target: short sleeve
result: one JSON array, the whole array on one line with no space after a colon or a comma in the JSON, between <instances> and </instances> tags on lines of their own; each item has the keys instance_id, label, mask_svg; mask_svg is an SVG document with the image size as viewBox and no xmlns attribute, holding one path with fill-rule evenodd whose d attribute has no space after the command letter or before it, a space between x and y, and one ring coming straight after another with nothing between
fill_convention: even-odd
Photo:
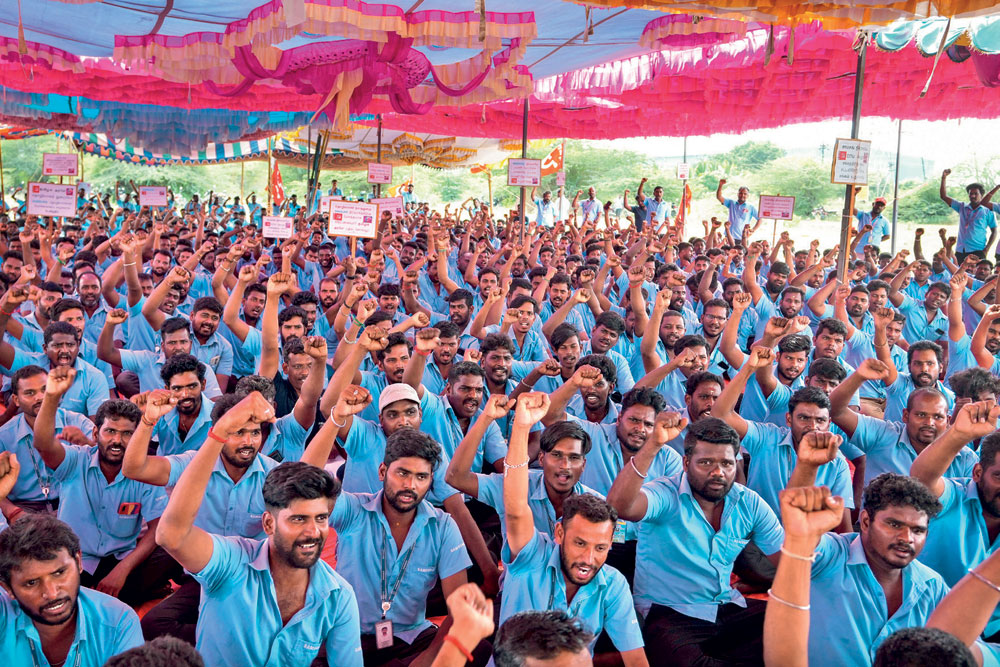
<instances>
[{"instance_id":1,"label":"short sleeve","mask_svg":"<svg viewBox=\"0 0 1000 667\"><path fill-rule=\"evenodd\" d=\"M143 484L143 500L141 512L144 521L149 522L161 517L169 500L164 488L147 484Z\"/></svg>"},{"instance_id":2,"label":"short sleeve","mask_svg":"<svg viewBox=\"0 0 1000 667\"><path fill-rule=\"evenodd\" d=\"M839 570L838 563L844 558L848 543L840 540L827 533L821 537L815 553L815 560L811 569L811 578L815 580L821 578L831 571L835 572Z\"/></svg>"},{"instance_id":3,"label":"short sleeve","mask_svg":"<svg viewBox=\"0 0 1000 667\"><path fill-rule=\"evenodd\" d=\"M358 416L354 416L347 437L344 441L343 446L345 451L349 457L359 457L366 453L379 442L378 432L380 429L373 423Z\"/></svg>"},{"instance_id":4,"label":"short sleeve","mask_svg":"<svg viewBox=\"0 0 1000 667\"><path fill-rule=\"evenodd\" d=\"M126 607L114 631L113 647L111 649L111 654L116 655L123 652L143 645L144 641L140 621L135 611L130 608Z\"/></svg>"},{"instance_id":5,"label":"short sleeve","mask_svg":"<svg viewBox=\"0 0 1000 667\"><path fill-rule=\"evenodd\" d=\"M64 444L64 459L54 471L53 479L57 482L62 484L79 477L91 454L90 448L82 446Z\"/></svg>"},{"instance_id":6,"label":"short sleeve","mask_svg":"<svg viewBox=\"0 0 1000 667\"><path fill-rule=\"evenodd\" d=\"M141 363L146 355L143 351L133 351L124 349L120 349L119 352L122 364L122 369L137 373L138 373L145 364Z\"/></svg>"},{"instance_id":7,"label":"short sleeve","mask_svg":"<svg viewBox=\"0 0 1000 667\"><path fill-rule=\"evenodd\" d=\"M359 515L363 510L362 505L362 499L359 495L348 492L342 492L336 500L332 514L332 524L338 535L338 539L346 537L346 533L350 532L356 522Z\"/></svg>"},{"instance_id":8,"label":"short sleeve","mask_svg":"<svg viewBox=\"0 0 1000 667\"><path fill-rule=\"evenodd\" d=\"M846 459L842 456L839 456L832 461L832 465L835 466L835 475L831 489L832 494L842 498L846 507L850 509L855 509L855 503L851 475Z\"/></svg>"},{"instance_id":9,"label":"short sleeve","mask_svg":"<svg viewBox=\"0 0 1000 667\"><path fill-rule=\"evenodd\" d=\"M249 327L247 335L242 344L242 351L255 357L259 357L262 351L262 339L260 330L253 327Z\"/></svg>"},{"instance_id":10,"label":"short sleeve","mask_svg":"<svg viewBox=\"0 0 1000 667\"><path fill-rule=\"evenodd\" d=\"M342 580L340 583L341 587L337 594L337 603L332 624L326 638L327 664L332 667L363 667L364 663L361 646L361 636L359 610L356 596L350 584Z\"/></svg>"},{"instance_id":11,"label":"short sleeve","mask_svg":"<svg viewBox=\"0 0 1000 667\"><path fill-rule=\"evenodd\" d=\"M223 343L219 361L215 372L219 374L228 376L232 375L234 356L233 350L231 344L223 339Z\"/></svg>"},{"instance_id":12,"label":"short sleeve","mask_svg":"<svg viewBox=\"0 0 1000 667\"><path fill-rule=\"evenodd\" d=\"M635 610L633 598L623 575L605 570L607 576L610 581L605 597L604 610L604 625L617 650L621 652L642 648L644 643Z\"/></svg>"},{"instance_id":13,"label":"short sleeve","mask_svg":"<svg viewBox=\"0 0 1000 667\"><path fill-rule=\"evenodd\" d=\"M957 200L952 199L950 206L953 210L961 214L963 206L963 203Z\"/></svg>"},{"instance_id":14,"label":"short sleeve","mask_svg":"<svg viewBox=\"0 0 1000 667\"><path fill-rule=\"evenodd\" d=\"M476 474L478 485L478 489L477 500L499 511L503 505L503 476L499 473L493 473L491 474Z\"/></svg>"},{"instance_id":15,"label":"short sleeve","mask_svg":"<svg viewBox=\"0 0 1000 667\"><path fill-rule=\"evenodd\" d=\"M502 434L499 427L495 422L491 422L488 426L484 439L484 448L483 446L485 460L488 465L492 465L494 462L504 458L507 453L507 443Z\"/></svg>"},{"instance_id":16,"label":"short sleeve","mask_svg":"<svg viewBox=\"0 0 1000 667\"><path fill-rule=\"evenodd\" d=\"M103 403L110 399L110 390L107 379L101 374L95 370L86 369L85 374L85 385L86 399L88 414L95 415Z\"/></svg>"},{"instance_id":17,"label":"short sleeve","mask_svg":"<svg viewBox=\"0 0 1000 667\"><path fill-rule=\"evenodd\" d=\"M763 448L773 444L782 438L774 436L780 436L780 429L772 424L750 421L746 421L747 425L747 432L740 442L742 446L753 458Z\"/></svg>"},{"instance_id":18,"label":"short sleeve","mask_svg":"<svg viewBox=\"0 0 1000 667\"><path fill-rule=\"evenodd\" d=\"M543 571L545 560L545 552L546 539L535 529L531 538L521 549L513 559L511 559L509 545L505 543L503 549L502 558L508 569L512 575Z\"/></svg>"},{"instance_id":19,"label":"short sleeve","mask_svg":"<svg viewBox=\"0 0 1000 667\"><path fill-rule=\"evenodd\" d=\"M857 415L858 422L851 443L863 452L867 454L881 445L895 444L899 437L899 433L892 429L889 422L862 414Z\"/></svg>"},{"instance_id":20,"label":"short sleeve","mask_svg":"<svg viewBox=\"0 0 1000 667\"><path fill-rule=\"evenodd\" d=\"M235 575L243 565L249 562L249 555L243 545L251 541L238 537L227 537L216 535L210 535L213 543L213 551L208 563L202 570L196 573L192 572L193 577L201 584L204 592L210 593L221 589L226 584L236 579Z\"/></svg>"},{"instance_id":21,"label":"short sleeve","mask_svg":"<svg viewBox=\"0 0 1000 667\"><path fill-rule=\"evenodd\" d=\"M178 454L165 456L170 467L169 477L166 486L171 487L175 486L183 472L197 453L197 450L191 450Z\"/></svg>"},{"instance_id":22,"label":"short sleeve","mask_svg":"<svg viewBox=\"0 0 1000 667\"><path fill-rule=\"evenodd\" d=\"M641 521L657 521L673 514L678 509L678 501L677 492L669 486L666 480L661 479L645 484L640 490L647 498L647 510Z\"/></svg>"},{"instance_id":23,"label":"short sleeve","mask_svg":"<svg viewBox=\"0 0 1000 667\"><path fill-rule=\"evenodd\" d=\"M278 419L275 425L280 436L278 439L279 445L276 449L281 455L283 461L297 461L301 458L304 451L308 432L297 420L293 412Z\"/></svg>"},{"instance_id":24,"label":"short sleeve","mask_svg":"<svg viewBox=\"0 0 1000 667\"><path fill-rule=\"evenodd\" d=\"M752 533L752 541L767 555L775 554L780 549L784 539L783 530L773 510L763 500L760 496L752 494L753 501L754 521Z\"/></svg>"},{"instance_id":25,"label":"short sleeve","mask_svg":"<svg viewBox=\"0 0 1000 667\"><path fill-rule=\"evenodd\" d=\"M440 551L438 563L438 575L441 580L472 567L472 563L457 525L454 520L449 514L441 512L441 533L439 537Z\"/></svg>"}]
</instances>

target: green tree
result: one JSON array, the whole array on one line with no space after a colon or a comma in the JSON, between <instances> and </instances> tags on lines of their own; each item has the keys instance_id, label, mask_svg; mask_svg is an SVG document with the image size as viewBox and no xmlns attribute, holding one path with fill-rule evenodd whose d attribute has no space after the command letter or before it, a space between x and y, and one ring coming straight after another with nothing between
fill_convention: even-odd
<instances>
[{"instance_id":1,"label":"green tree","mask_svg":"<svg viewBox=\"0 0 1000 667\"><path fill-rule=\"evenodd\" d=\"M939 198L940 180L929 180L912 188L900 194L898 220L905 222L910 222L922 224L947 224L953 221L954 212ZM951 195L960 199L965 198L953 191Z\"/></svg>"},{"instance_id":2,"label":"green tree","mask_svg":"<svg viewBox=\"0 0 1000 667\"><path fill-rule=\"evenodd\" d=\"M829 168L814 159L785 157L776 160L760 171L751 180L751 187L756 193L771 194L792 195L796 197L795 214L803 217L811 215L813 209L830 201L843 194L844 186L831 184Z\"/></svg>"}]
</instances>

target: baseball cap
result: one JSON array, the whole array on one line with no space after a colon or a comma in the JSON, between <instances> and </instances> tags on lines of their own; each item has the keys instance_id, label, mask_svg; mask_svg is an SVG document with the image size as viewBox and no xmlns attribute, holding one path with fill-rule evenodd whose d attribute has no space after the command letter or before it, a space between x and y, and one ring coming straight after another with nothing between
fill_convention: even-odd
<instances>
[{"instance_id":1,"label":"baseball cap","mask_svg":"<svg viewBox=\"0 0 1000 667\"><path fill-rule=\"evenodd\" d=\"M882 197L879 197L875 199L873 203L882 203L880 204L886 205L887 203L886 199Z\"/></svg>"},{"instance_id":2,"label":"baseball cap","mask_svg":"<svg viewBox=\"0 0 1000 667\"><path fill-rule=\"evenodd\" d=\"M419 404L420 400L416 390L410 385L403 383L395 383L387 386L381 393L379 398L378 409L380 413L389 405L397 401L404 400L409 400Z\"/></svg>"}]
</instances>

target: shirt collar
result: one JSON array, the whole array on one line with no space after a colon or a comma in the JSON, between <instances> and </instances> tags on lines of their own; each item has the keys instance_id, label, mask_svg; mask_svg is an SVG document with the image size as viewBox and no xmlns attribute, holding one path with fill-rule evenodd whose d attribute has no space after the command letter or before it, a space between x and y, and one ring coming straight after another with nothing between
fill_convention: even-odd
<instances>
[{"instance_id":1,"label":"shirt collar","mask_svg":"<svg viewBox=\"0 0 1000 667\"><path fill-rule=\"evenodd\" d=\"M324 561L319 559L309 568L310 574L307 589L306 603L303 610L312 608L326 600L329 596L330 592L340 588L340 584L323 565ZM257 549L249 564L256 571L267 572L270 577L269 553L271 537L259 542Z\"/></svg>"},{"instance_id":2,"label":"shirt collar","mask_svg":"<svg viewBox=\"0 0 1000 667\"><path fill-rule=\"evenodd\" d=\"M100 469L99 456L99 450L98 446L93 446L89 464L91 468L96 469L101 478L105 480L103 473ZM113 481L109 485L117 483L126 479L122 473L121 469L120 467Z\"/></svg>"},{"instance_id":3,"label":"shirt collar","mask_svg":"<svg viewBox=\"0 0 1000 667\"><path fill-rule=\"evenodd\" d=\"M267 471L264 469L260 460L263 455L263 446L254 458L252 462L238 482L233 483L238 484L252 475L257 474L262 474L266 475ZM233 481L225 467L221 455L216 460L212 470L213 474L218 473L222 475L231 482Z\"/></svg>"}]
</instances>

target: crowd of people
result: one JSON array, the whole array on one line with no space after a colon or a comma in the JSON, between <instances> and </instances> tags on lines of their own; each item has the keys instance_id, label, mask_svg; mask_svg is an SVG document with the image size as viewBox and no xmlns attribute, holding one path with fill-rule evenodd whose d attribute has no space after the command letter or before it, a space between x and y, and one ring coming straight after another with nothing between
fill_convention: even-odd
<instances>
[{"instance_id":1,"label":"crowd of people","mask_svg":"<svg viewBox=\"0 0 1000 667\"><path fill-rule=\"evenodd\" d=\"M672 218L661 187L624 192L630 220L620 224L594 190L578 192L566 220L552 218L549 192L537 199L534 220L496 216L478 200L438 212L410 194L403 215L383 213L371 240L329 236L326 216L311 205L325 189L281 210L295 219L288 239L265 238L254 211L214 195L153 211L133 200L82 196L76 219L42 219L15 208L0 215L0 360L5 406L0 433L0 642L13 665L90 667L104 665L568 665L1000 665L1000 431L1000 273L988 257L997 226L985 187L970 184L968 203L947 199L944 172L941 194L959 215L958 236L917 234L913 247L889 253L883 200L857 215L848 248L799 245L784 231L773 244L755 236L760 221L744 187L730 200L719 182L720 215L699 225Z\"/></svg>"}]
</instances>

